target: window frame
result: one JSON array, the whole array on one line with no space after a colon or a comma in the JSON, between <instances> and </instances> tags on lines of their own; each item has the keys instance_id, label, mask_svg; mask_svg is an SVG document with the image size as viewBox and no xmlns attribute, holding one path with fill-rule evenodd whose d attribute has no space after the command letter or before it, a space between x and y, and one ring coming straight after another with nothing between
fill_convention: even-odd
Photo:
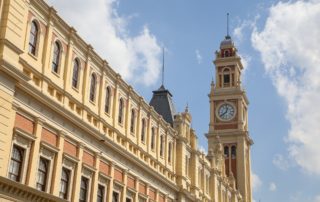
<instances>
[{"instance_id":1,"label":"window frame","mask_svg":"<svg viewBox=\"0 0 320 202\"><path fill-rule=\"evenodd\" d=\"M98 78L97 77L96 73L92 73L90 79L89 96L89 100L94 103L96 99L97 81Z\"/></svg>"},{"instance_id":2,"label":"window frame","mask_svg":"<svg viewBox=\"0 0 320 202\"><path fill-rule=\"evenodd\" d=\"M97 202L98 202L102 201L100 202L104 202L106 198L106 187L103 185L99 183L98 182L97 193ZM101 190L100 188L102 188L102 193L101 200L99 201L98 198L99 200L99 190Z\"/></svg>"},{"instance_id":3,"label":"window frame","mask_svg":"<svg viewBox=\"0 0 320 202\"><path fill-rule=\"evenodd\" d=\"M88 201L88 197L90 193L89 194L90 184L90 179L84 176L81 176L80 186L79 197L79 202L86 202ZM82 199L81 196L82 198L82 191L86 191L83 193L85 194L84 197L86 198ZM87 187L82 187L83 183L84 181L86 186Z\"/></svg>"},{"instance_id":4,"label":"window frame","mask_svg":"<svg viewBox=\"0 0 320 202\"><path fill-rule=\"evenodd\" d=\"M40 191L46 192L46 191L48 188L48 180L50 168L50 160L45 158L41 156L40 157L38 163L37 175L36 184L36 189ZM39 181L40 177L39 179L40 174L43 174L43 181ZM45 167L43 171L41 168L41 162L43 162ZM38 187L41 186L43 187Z\"/></svg>"},{"instance_id":5,"label":"window frame","mask_svg":"<svg viewBox=\"0 0 320 202\"><path fill-rule=\"evenodd\" d=\"M38 52L38 47L40 32L40 26L39 22L35 19L32 19L30 25L29 37L28 44L28 53L36 57ZM33 27L35 27L36 31L36 33L33 33ZM32 36L32 40L31 38Z\"/></svg>"},{"instance_id":6,"label":"window frame","mask_svg":"<svg viewBox=\"0 0 320 202\"><path fill-rule=\"evenodd\" d=\"M61 55L62 53L62 46L60 42L61 41L56 40L55 42L54 40L53 47L52 57L51 64L51 71L56 74L59 74L60 72Z\"/></svg>"},{"instance_id":7,"label":"window frame","mask_svg":"<svg viewBox=\"0 0 320 202\"><path fill-rule=\"evenodd\" d=\"M122 125L124 121L124 100L122 97L119 99L118 114L118 124Z\"/></svg>"},{"instance_id":8,"label":"window frame","mask_svg":"<svg viewBox=\"0 0 320 202\"><path fill-rule=\"evenodd\" d=\"M81 82L79 82L81 67L81 63L79 59L79 57L78 59L77 57L73 59L73 64L72 75L72 79L71 84L73 88L78 89L79 87L79 83ZM77 69L76 75L75 73L75 69Z\"/></svg>"},{"instance_id":9,"label":"window frame","mask_svg":"<svg viewBox=\"0 0 320 202\"><path fill-rule=\"evenodd\" d=\"M59 198L60 196L60 198L68 200L69 193L70 187L71 175L72 171L69 169L63 166L62 169L60 181ZM65 192L62 192L62 185L63 181L65 184ZM63 179L63 172L66 171L67 179ZM61 192L64 195L62 196L61 197Z\"/></svg>"},{"instance_id":10,"label":"window frame","mask_svg":"<svg viewBox=\"0 0 320 202\"><path fill-rule=\"evenodd\" d=\"M14 144L12 148L11 154L9 167L8 172L8 178L14 181L19 182L21 181L22 177L23 165L25 157L25 154L26 152L24 148L19 146L15 144ZM11 172L11 168L13 167L12 163L14 162L12 161L18 162L14 159L14 149L18 149L17 150L21 155L21 159L19 163L18 172L17 176L15 176L19 179L12 179L11 176L15 174Z\"/></svg>"},{"instance_id":11,"label":"window frame","mask_svg":"<svg viewBox=\"0 0 320 202\"><path fill-rule=\"evenodd\" d=\"M156 135L156 131L155 133L156 128L154 127L152 127L151 130L150 147L153 152L155 149L155 147L156 143L155 145Z\"/></svg>"},{"instance_id":12,"label":"window frame","mask_svg":"<svg viewBox=\"0 0 320 202\"><path fill-rule=\"evenodd\" d=\"M105 113L110 114L111 98L111 90L110 86L107 86L106 89L105 102L104 109Z\"/></svg>"},{"instance_id":13,"label":"window frame","mask_svg":"<svg viewBox=\"0 0 320 202\"><path fill-rule=\"evenodd\" d=\"M147 125L146 120L145 118L142 118L141 123L141 128L140 141L143 143L145 143L146 139L146 128L147 127L146 123Z\"/></svg>"},{"instance_id":14,"label":"window frame","mask_svg":"<svg viewBox=\"0 0 320 202\"><path fill-rule=\"evenodd\" d=\"M131 111L130 124L130 130L131 134L134 134L135 132L136 122L135 124L136 120L136 115L135 110L133 107Z\"/></svg>"}]
</instances>

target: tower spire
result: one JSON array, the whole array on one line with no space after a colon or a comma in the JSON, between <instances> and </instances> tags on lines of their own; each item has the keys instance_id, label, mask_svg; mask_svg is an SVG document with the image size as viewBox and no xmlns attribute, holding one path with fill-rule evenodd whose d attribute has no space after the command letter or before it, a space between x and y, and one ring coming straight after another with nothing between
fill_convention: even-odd
<instances>
[{"instance_id":1,"label":"tower spire","mask_svg":"<svg viewBox=\"0 0 320 202\"><path fill-rule=\"evenodd\" d=\"M162 59L162 87L164 84L164 47L162 47L163 56Z\"/></svg>"},{"instance_id":2,"label":"tower spire","mask_svg":"<svg viewBox=\"0 0 320 202\"><path fill-rule=\"evenodd\" d=\"M229 13L227 13L227 33L226 37L227 39L231 38L229 34Z\"/></svg>"}]
</instances>

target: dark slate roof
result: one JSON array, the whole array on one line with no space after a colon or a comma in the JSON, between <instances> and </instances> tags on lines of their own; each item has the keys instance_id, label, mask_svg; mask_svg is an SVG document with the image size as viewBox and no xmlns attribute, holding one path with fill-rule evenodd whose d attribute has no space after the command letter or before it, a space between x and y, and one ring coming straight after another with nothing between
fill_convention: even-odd
<instances>
[{"instance_id":1,"label":"dark slate roof","mask_svg":"<svg viewBox=\"0 0 320 202\"><path fill-rule=\"evenodd\" d=\"M162 115L163 119L172 125L173 125L174 116L176 113L174 105L172 99L172 95L162 84L159 89L155 91L153 91L153 95L151 101L150 100L150 105L154 107L155 111L159 114Z\"/></svg>"}]
</instances>

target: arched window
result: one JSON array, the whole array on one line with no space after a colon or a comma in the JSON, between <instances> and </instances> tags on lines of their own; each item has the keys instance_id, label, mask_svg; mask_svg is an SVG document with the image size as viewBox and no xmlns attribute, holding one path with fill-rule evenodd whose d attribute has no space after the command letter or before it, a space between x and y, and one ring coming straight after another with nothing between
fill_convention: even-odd
<instances>
[{"instance_id":1,"label":"arched window","mask_svg":"<svg viewBox=\"0 0 320 202\"><path fill-rule=\"evenodd\" d=\"M135 111L133 108L131 111L131 115L130 128L130 132L133 133L135 132L135 118L136 114L135 116Z\"/></svg>"},{"instance_id":2,"label":"arched window","mask_svg":"<svg viewBox=\"0 0 320 202\"><path fill-rule=\"evenodd\" d=\"M73 67L72 82L72 86L75 88L79 87L78 86L79 75L80 67L80 63L78 59L76 59L75 58Z\"/></svg>"},{"instance_id":3,"label":"arched window","mask_svg":"<svg viewBox=\"0 0 320 202\"><path fill-rule=\"evenodd\" d=\"M230 70L228 69L224 69L223 72L223 80L224 86L229 86L230 84Z\"/></svg>"},{"instance_id":4,"label":"arched window","mask_svg":"<svg viewBox=\"0 0 320 202\"><path fill-rule=\"evenodd\" d=\"M164 151L164 147L163 149L164 145L164 137L162 134L160 137L160 156L163 157Z\"/></svg>"},{"instance_id":5,"label":"arched window","mask_svg":"<svg viewBox=\"0 0 320 202\"><path fill-rule=\"evenodd\" d=\"M224 154L225 158L228 158L229 156L229 148L230 147L226 146L224 148Z\"/></svg>"},{"instance_id":6,"label":"arched window","mask_svg":"<svg viewBox=\"0 0 320 202\"><path fill-rule=\"evenodd\" d=\"M32 21L31 25L29 41L29 53L33 54L31 55L36 55L37 42L38 38L39 29L37 23L34 21Z\"/></svg>"},{"instance_id":7,"label":"arched window","mask_svg":"<svg viewBox=\"0 0 320 202\"><path fill-rule=\"evenodd\" d=\"M146 120L144 119L142 119L141 128L141 142L145 142L145 138L146 124Z\"/></svg>"},{"instance_id":8,"label":"arched window","mask_svg":"<svg viewBox=\"0 0 320 202\"><path fill-rule=\"evenodd\" d=\"M41 191L45 191L46 187L48 171L48 164L49 164L48 160L44 159L45 158L40 158L38 172L36 187L37 189Z\"/></svg>"},{"instance_id":9,"label":"arched window","mask_svg":"<svg viewBox=\"0 0 320 202\"><path fill-rule=\"evenodd\" d=\"M24 154L24 150L21 148L15 145L13 147L11 159L9 170L9 178L12 180L19 182L21 178L22 170L22 166Z\"/></svg>"},{"instance_id":10,"label":"arched window","mask_svg":"<svg viewBox=\"0 0 320 202\"><path fill-rule=\"evenodd\" d=\"M171 163L172 157L172 142L170 142L168 146L168 162Z\"/></svg>"},{"instance_id":11,"label":"arched window","mask_svg":"<svg viewBox=\"0 0 320 202\"><path fill-rule=\"evenodd\" d=\"M110 103L111 95L111 91L110 87L107 87L106 90L105 105L105 112L108 113L109 113L110 109Z\"/></svg>"},{"instance_id":12,"label":"arched window","mask_svg":"<svg viewBox=\"0 0 320 202\"><path fill-rule=\"evenodd\" d=\"M123 114L124 106L124 102L122 98L120 98L119 103L118 119L118 123L121 124L123 123Z\"/></svg>"},{"instance_id":13,"label":"arched window","mask_svg":"<svg viewBox=\"0 0 320 202\"><path fill-rule=\"evenodd\" d=\"M91 76L90 91L90 101L94 102L95 97L96 85L97 79L95 74L93 73Z\"/></svg>"},{"instance_id":14,"label":"arched window","mask_svg":"<svg viewBox=\"0 0 320 202\"><path fill-rule=\"evenodd\" d=\"M236 157L236 147L234 144L231 148L231 155L232 159L235 159Z\"/></svg>"},{"instance_id":15,"label":"arched window","mask_svg":"<svg viewBox=\"0 0 320 202\"><path fill-rule=\"evenodd\" d=\"M59 42L56 41L54 44L54 48L52 62L52 71L56 73L58 73L59 63L60 59L61 49Z\"/></svg>"},{"instance_id":16,"label":"arched window","mask_svg":"<svg viewBox=\"0 0 320 202\"><path fill-rule=\"evenodd\" d=\"M89 188L88 183L90 182L88 182L89 180L87 178L83 177L81 178L80 193L79 202L85 202L87 201L88 189Z\"/></svg>"},{"instance_id":17,"label":"arched window","mask_svg":"<svg viewBox=\"0 0 320 202\"><path fill-rule=\"evenodd\" d=\"M151 129L151 144L150 142L151 146L151 150L154 150L155 148L155 129L153 126Z\"/></svg>"},{"instance_id":18,"label":"arched window","mask_svg":"<svg viewBox=\"0 0 320 202\"><path fill-rule=\"evenodd\" d=\"M225 50L224 55L225 57L229 57L230 55L230 54L229 50Z\"/></svg>"},{"instance_id":19,"label":"arched window","mask_svg":"<svg viewBox=\"0 0 320 202\"><path fill-rule=\"evenodd\" d=\"M65 199L69 198L68 197L68 192L70 180L70 170L66 169L67 168L62 168L61 179L60 184L60 188L59 197Z\"/></svg>"}]
</instances>

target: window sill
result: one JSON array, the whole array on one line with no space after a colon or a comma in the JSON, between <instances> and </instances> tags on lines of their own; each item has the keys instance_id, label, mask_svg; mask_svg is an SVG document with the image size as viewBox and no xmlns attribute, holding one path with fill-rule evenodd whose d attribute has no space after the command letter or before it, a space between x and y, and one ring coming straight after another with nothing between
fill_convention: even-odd
<instances>
[{"instance_id":1,"label":"window sill","mask_svg":"<svg viewBox=\"0 0 320 202\"><path fill-rule=\"evenodd\" d=\"M34 59L34 60L38 61L37 52L35 55L31 53L28 51L28 55Z\"/></svg>"},{"instance_id":2,"label":"window sill","mask_svg":"<svg viewBox=\"0 0 320 202\"><path fill-rule=\"evenodd\" d=\"M96 104L94 103L96 102L89 99L89 102L93 105L95 106Z\"/></svg>"},{"instance_id":3,"label":"window sill","mask_svg":"<svg viewBox=\"0 0 320 202\"><path fill-rule=\"evenodd\" d=\"M52 73L59 78L60 78L60 77L59 73L55 72L56 71L51 70Z\"/></svg>"},{"instance_id":4,"label":"window sill","mask_svg":"<svg viewBox=\"0 0 320 202\"><path fill-rule=\"evenodd\" d=\"M76 87L72 86L72 89L78 93L79 93L79 91L78 87Z\"/></svg>"}]
</instances>

